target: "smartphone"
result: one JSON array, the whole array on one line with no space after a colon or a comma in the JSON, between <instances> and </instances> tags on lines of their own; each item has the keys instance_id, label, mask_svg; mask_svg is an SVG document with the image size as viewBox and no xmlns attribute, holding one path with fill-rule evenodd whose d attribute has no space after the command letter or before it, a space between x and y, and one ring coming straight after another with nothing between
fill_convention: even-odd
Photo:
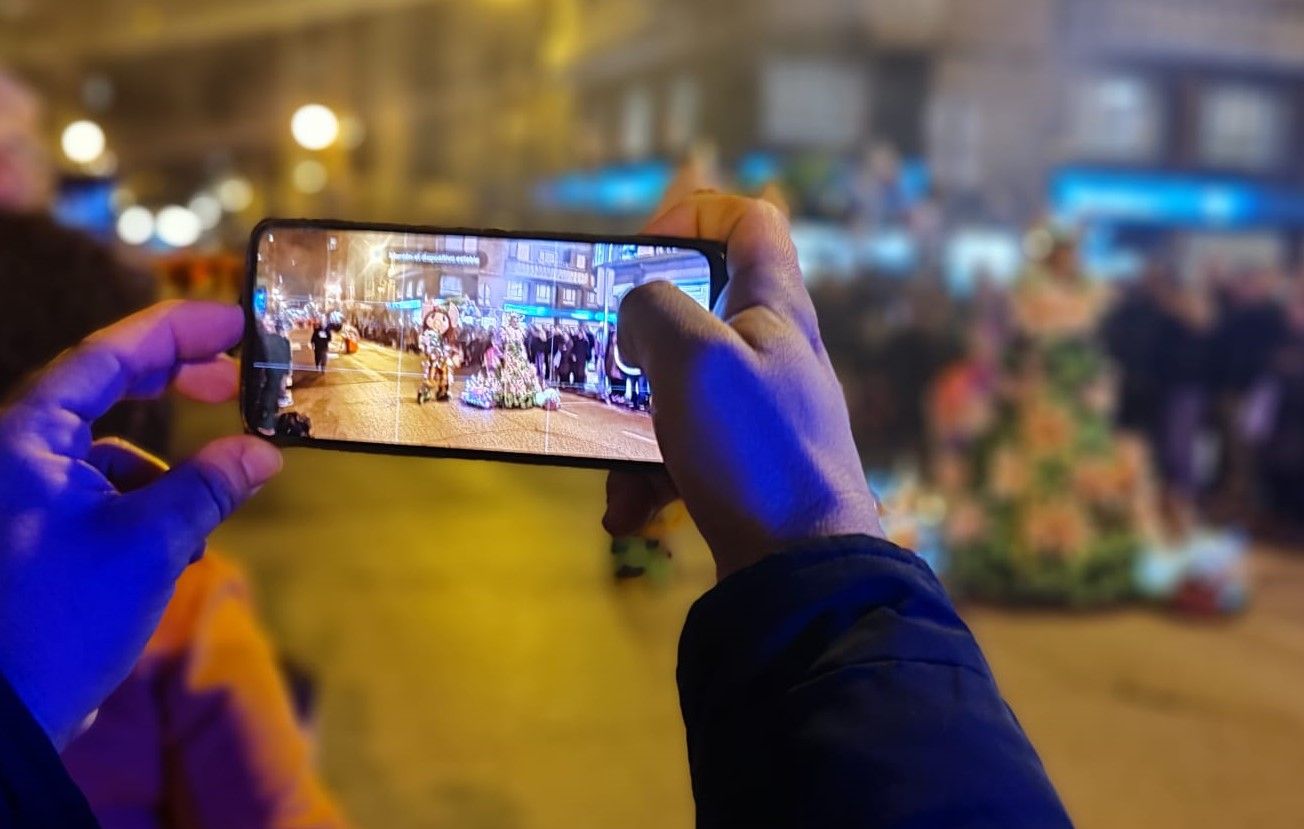
<instances>
[{"instance_id":1,"label":"smartphone","mask_svg":"<svg viewBox=\"0 0 1304 829\"><path fill-rule=\"evenodd\" d=\"M246 430L283 445L596 467L660 464L661 458L649 414L653 392L643 374L621 357L617 330L621 299L634 287L656 279L670 282L710 310L726 282L724 245L701 240L645 236L603 236L435 228L295 219L267 219L254 228L249 248L244 303L246 318L240 402Z\"/></svg>"}]
</instances>

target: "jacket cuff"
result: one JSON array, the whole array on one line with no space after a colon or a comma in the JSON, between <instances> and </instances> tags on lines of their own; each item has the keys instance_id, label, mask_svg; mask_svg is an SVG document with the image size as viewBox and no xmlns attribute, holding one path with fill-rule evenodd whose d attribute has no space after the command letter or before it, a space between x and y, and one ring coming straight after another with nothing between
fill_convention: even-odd
<instances>
[{"instance_id":1,"label":"jacket cuff","mask_svg":"<svg viewBox=\"0 0 1304 829\"><path fill-rule=\"evenodd\" d=\"M882 539L857 535L831 537L798 544L733 574L702 596L690 609L680 641L678 678L683 701L703 699L708 688L713 696L734 685L758 682L775 689L819 669L819 661L828 655L830 645L854 633L856 661L919 661L971 669L987 676L988 669L969 632L956 613L942 585L921 558ZM931 635L920 635L921 625Z\"/></svg>"},{"instance_id":2,"label":"jacket cuff","mask_svg":"<svg viewBox=\"0 0 1304 829\"><path fill-rule=\"evenodd\" d=\"M75 829L99 826L86 800L65 769L57 751L44 730L4 677L0 675L0 735L4 736L0 749L0 824L9 825L4 819L11 818L15 825L34 828L43 827Z\"/></svg>"}]
</instances>

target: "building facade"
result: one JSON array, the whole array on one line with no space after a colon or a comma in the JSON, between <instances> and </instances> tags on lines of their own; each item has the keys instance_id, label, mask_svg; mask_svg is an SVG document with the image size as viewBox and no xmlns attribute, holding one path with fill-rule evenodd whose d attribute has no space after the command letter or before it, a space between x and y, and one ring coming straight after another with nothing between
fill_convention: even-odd
<instances>
[{"instance_id":1,"label":"building facade","mask_svg":"<svg viewBox=\"0 0 1304 829\"><path fill-rule=\"evenodd\" d=\"M671 160L695 142L709 140L724 170L747 187L778 176L795 189L796 210L840 218L854 208L854 196L827 192L826 181L853 178L877 148L887 147L927 180L915 193L938 193L951 222L1016 227L1048 214L1101 226L1094 244L1150 251L1160 246L1180 261L1221 256L1269 265L1297 261L1304 218L1304 159L1291 150L1304 138L1304 3L1286 0L943 0L894 1L812 0L800 4L724 2L694 13L700 23L690 31L672 25L681 8L673 2L622 41L596 44L578 61L575 79L579 119L601 167L620 179L622 166L652 159ZM628 208L600 200L580 207L630 215L649 208L647 199ZM813 200L800 191L809 184L820 196Z\"/></svg>"}]
</instances>

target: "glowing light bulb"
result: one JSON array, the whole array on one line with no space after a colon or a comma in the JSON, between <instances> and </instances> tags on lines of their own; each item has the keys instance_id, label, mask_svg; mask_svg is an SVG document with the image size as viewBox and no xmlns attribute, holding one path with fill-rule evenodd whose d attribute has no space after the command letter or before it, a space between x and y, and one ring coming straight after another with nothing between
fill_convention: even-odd
<instances>
[{"instance_id":1,"label":"glowing light bulb","mask_svg":"<svg viewBox=\"0 0 1304 829\"><path fill-rule=\"evenodd\" d=\"M99 125L89 120L79 120L68 125L64 130L61 137L61 146L66 156L72 161L79 164L90 164L103 154L106 146L105 134Z\"/></svg>"},{"instance_id":2,"label":"glowing light bulb","mask_svg":"<svg viewBox=\"0 0 1304 829\"><path fill-rule=\"evenodd\" d=\"M160 210L156 219L155 228L159 239L173 247L181 248L191 246L199 239L203 229L199 217L188 208L176 205L170 205Z\"/></svg>"},{"instance_id":3,"label":"glowing light bulb","mask_svg":"<svg viewBox=\"0 0 1304 829\"><path fill-rule=\"evenodd\" d=\"M154 233L155 222L153 214L146 208L138 205L126 208L119 216L116 224L116 228L119 238L124 242L131 245L140 245L148 242Z\"/></svg>"},{"instance_id":4,"label":"glowing light bulb","mask_svg":"<svg viewBox=\"0 0 1304 829\"><path fill-rule=\"evenodd\" d=\"M238 213L243 211L251 205L253 200L253 187L247 179L237 176L230 176L219 183L216 189L217 197L223 209L231 213Z\"/></svg>"},{"instance_id":5,"label":"glowing light bulb","mask_svg":"<svg viewBox=\"0 0 1304 829\"><path fill-rule=\"evenodd\" d=\"M321 150L333 145L340 133L339 119L331 109L319 104L307 104L296 110L291 119L291 133L298 144L308 150Z\"/></svg>"},{"instance_id":6,"label":"glowing light bulb","mask_svg":"<svg viewBox=\"0 0 1304 829\"><path fill-rule=\"evenodd\" d=\"M220 223L224 209L218 198L207 192L202 192L195 195L188 204L189 209L199 218L203 229L207 230L216 227Z\"/></svg>"}]
</instances>

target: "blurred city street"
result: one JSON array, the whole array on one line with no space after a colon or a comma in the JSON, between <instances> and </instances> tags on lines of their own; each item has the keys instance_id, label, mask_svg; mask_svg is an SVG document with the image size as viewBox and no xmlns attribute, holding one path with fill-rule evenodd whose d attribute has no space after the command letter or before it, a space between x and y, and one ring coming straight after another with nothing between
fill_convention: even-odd
<instances>
[{"instance_id":1,"label":"blurred city street","mask_svg":"<svg viewBox=\"0 0 1304 829\"><path fill-rule=\"evenodd\" d=\"M353 355L331 350L326 372L317 372L304 329L291 336L295 369L293 410L308 415L316 435L345 435L364 442L448 446L455 438L457 447L479 450L591 456L615 456L633 460L656 460L656 442L649 416L587 396L563 392L561 407L554 411L537 408L524 410L480 409L458 400L467 375L464 370L453 383L451 401L416 403L421 380L421 357L364 340Z\"/></svg>"},{"instance_id":2,"label":"blurred city street","mask_svg":"<svg viewBox=\"0 0 1304 829\"><path fill-rule=\"evenodd\" d=\"M321 760L328 782L359 827L529 829L690 827L693 815L674 677L677 639L688 605L712 583L714 569L700 540L689 531L674 539L673 573L667 584L613 583L606 535L601 531L604 473L479 462L380 457L302 449L287 453L285 473L219 531L214 544L249 569L264 618L285 653L309 668L319 684ZM1080 827L1179 829L1232 826L1294 827L1304 753L1304 561L1259 550L1254 558L1256 603L1246 617L1197 625L1144 608L1091 615L964 608L1008 697ZM232 411L186 407L182 421L186 447L232 426Z\"/></svg>"},{"instance_id":3,"label":"blurred city street","mask_svg":"<svg viewBox=\"0 0 1304 829\"><path fill-rule=\"evenodd\" d=\"M1090 829L1300 826L1304 744L1304 48L1304 0L497 0L473 4L424 0L0 0L0 232L0 280L13 322L0 328L0 392L12 393L40 366L103 326L161 299L247 300L263 327L245 358L293 363L292 404L268 383L252 407L261 425L334 437L644 460L658 453L649 416L601 400L600 393L656 401L619 356L620 301L650 279L667 279L710 306L702 255L664 238L615 239L676 215L670 201L706 189L763 199L781 209L826 352L885 534L929 562L957 601L1077 825ZM258 667L312 679L316 767L359 829L656 829L693 826L694 808L675 678L678 637L689 606L715 582L709 551L689 527L670 535L668 573L616 581L599 471L293 449L283 472L217 532L212 545L242 563L270 637L222 689L180 699L200 707L247 692ZM253 719L236 721L237 749L213 753L197 735L153 741L134 718L101 714L95 728L150 759L159 780L123 780L117 752L89 770L95 810L127 809L164 829L174 801L260 797L277 786L270 773L247 787L184 777L178 748L238 766L286 748ZM132 402L96 424L173 462L240 426L236 407ZM530 370L575 381L556 409L474 408L459 397L487 362L480 403L518 406L536 393ZM449 401L418 403L422 349L442 359L461 354ZM712 384L718 429L766 415ZM725 243L734 280L752 276L742 223ZM803 406L801 375L772 376L774 400ZM812 485L774 462L767 496ZM654 548L665 523L653 518L622 550ZM368 225L342 232L268 217L329 218ZM170 702L145 695L151 719L175 722ZM325 372L316 369L310 331L331 344ZM204 627L186 645L209 657Z\"/></svg>"}]
</instances>

